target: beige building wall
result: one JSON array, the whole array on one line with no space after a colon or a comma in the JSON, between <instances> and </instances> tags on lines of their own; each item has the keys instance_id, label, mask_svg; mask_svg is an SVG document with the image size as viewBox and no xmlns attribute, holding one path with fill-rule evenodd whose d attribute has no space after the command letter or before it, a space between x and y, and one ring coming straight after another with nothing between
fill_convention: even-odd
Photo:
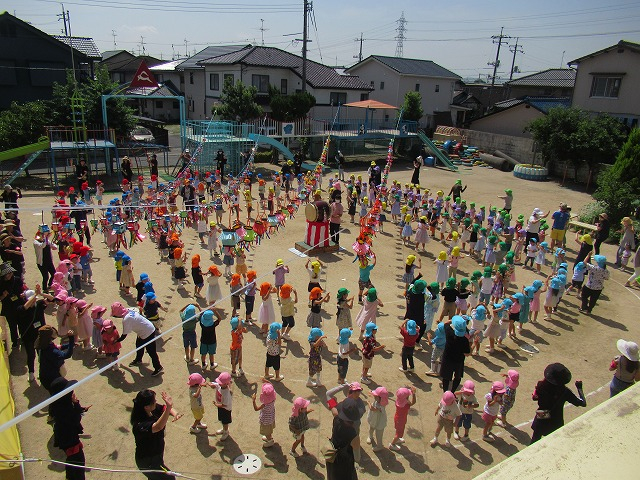
<instances>
[{"instance_id":1,"label":"beige building wall","mask_svg":"<svg viewBox=\"0 0 640 480\"><path fill-rule=\"evenodd\" d=\"M621 119L628 118L640 118L640 95L637 90L640 83L640 53L627 48L622 49L621 53L619 49L615 48L610 51L590 58L586 58L579 63L577 73L573 99L573 106L582 108L590 111L608 113ZM603 74L603 76L612 77L619 74L622 78L619 90L618 98L590 97L594 74Z\"/></svg>"},{"instance_id":2,"label":"beige building wall","mask_svg":"<svg viewBox=\"0 0 640 480\"><path fill-rule=\"evenodd\" d=\"M531 134L524 131L525 127L533 120L543 117L543 113L536 109L527 105L522 104L515 107L510 108L502 112L487 116L479 119L472 122L470 129L480 131L519 137L531 138Z\"/></svg>"}]
</instances>

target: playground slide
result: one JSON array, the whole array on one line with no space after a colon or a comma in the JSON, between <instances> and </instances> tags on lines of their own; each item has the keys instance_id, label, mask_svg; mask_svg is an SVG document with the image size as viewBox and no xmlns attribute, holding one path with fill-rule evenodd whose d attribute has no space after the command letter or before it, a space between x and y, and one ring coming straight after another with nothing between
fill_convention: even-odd
<instances>
[{"instance_id":1,"label":"playground slide","mask_svg":"<svg viewBox=\"0 0 640 480\"><path fill-rule=\"evenodd\" d=\"M3 161L27 155L50 148L50 143L48 137L40 137L38 142L20 147L0 152L0 161Z\"/></svg>"},{"instance_id":2,"label":"playground slide","mask_svg":"<svg viewBox=\"0 0 640 480\"><path fill-rule=\"evenodd\" d=\"M454 164L451 161L446 155L442 153L438 147L421 131L417 131L417 135L422 142L432 151L436 159L442 163L446 167L453 171L457 171L458 167Z\"/></svg>"},{"instance_id":3,"label":"playground slide","mask_svg":"<svg viewBox=\"0 0 640 480\"><path fill-rule=\"evenodd\" d=\"M253 133L250 133L248 136L250 139L258 143L268 144L272 146L281 152L287 159L294 160L294 156L292 152L284 145L276 140L268 136L261 135Z\"/></svg>"}]
</instances>

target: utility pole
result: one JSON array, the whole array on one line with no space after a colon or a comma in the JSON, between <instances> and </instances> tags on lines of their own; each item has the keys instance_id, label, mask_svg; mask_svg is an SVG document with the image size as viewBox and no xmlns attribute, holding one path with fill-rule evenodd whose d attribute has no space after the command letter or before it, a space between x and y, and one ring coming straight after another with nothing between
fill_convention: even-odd
<instances>
[{"instance_id":1,"label":"utility pole","mask_svg":"<svg viewBox=\"0 0 640 480\"><path fill-rule=\"evenodd\" d=\"M261 45L263 46L265 45L264 40L264 32L270 29L264 29L264 19L260 19L261 23L261 26L259 30L261 31Z\"/></svg>"},{"instance_id":2,"label":"utility pole","mask_svg":"<svg viewBox=\"0 0 640 480\"><path fill-rule=\"evenodd\" d=\"M114 49L117 45L116 40L117 35L115 31L116 30L112 30L113 43Z\"/></svg>"},{"instance_id":3,"label":"utility pole","mask_svg":"<svg viewBox=\"0 0 640 480\"><path fill-rule=\"evenodd\" d=\"M517 37L516 40L515 45L511 47L509 47L509 49L513 54L511 69L509 80L511 81L514 73L516 55L518 52L524 54L524 52L521 47L521 46L518 45L519 37Z\"/></svg>"},{"instance_id":4,"label":"utility pole","mask_svg":"<svg viewBox=\"0 0 640 480\"><path fill-rule=\"evenodd\" d=\"M489 62L488 65L493 66L493 72L491 86L493 88L495 84L496 75L498 66L500 65L499 56L502 43L508 44L509 43L505 40L513 37L511 37L503 34L504 27L502 27L500 35L495 36L495 35L491 37L494 44L497 43L498 45L495 61L493 62Z\"/></svg>"},{"instance_id":5,"label":"utility pole","mask_svg":"<svg viewBox=\"0 0 640 480\"><path fill-rule=\"evenodd\" d=\"M141 36L141 45L140 43L142 50L142 55L146 55L145 47L144 38L145 37Z\"/></svg>"},{"instance_id":6,"label":"utility pole","mask_svg":"<svg viewBox=\"0 0 640 480\"><path fill-rule=\"evenodd\" d=\"M186 57L190 56L188 54L188 41L185 37L184 41L185 47L185 55Z\"/></svg>"},{"instance_id":7,"label":"utility pole","mask_svg":"<svg viewBox=\"0 0 640 480\"><path fill-rule=\"evenodd\" d=\"M353 58L358 58L358 62L362 62L362 57L363 57L362 53L363 47L363 34L361 31L361 35L360 38L358 38L354 39L355 42L359 41L360 43L359 53L356 57L354 54ZM337 66L337 62L336 60L336 64Z\"/></svg>"},{"instance_id":8,"label":"utility pole","mask_svg":"<svg viewBox=\"0 0 640 480\"><path fill-rule=\"evenodd\" d=\"M398 26L395 30L399 33L395 38L397 41L396 49L395 53L395 57L402 58L403 56L403 42L405 38L404 34L406 30L405 25L407 22L404 16L404 11L403 11L399 20L397 20Z\"/></svg>"},{"instance_id":9,"label":"utility pole","mask_svg":"<svg viewBox=\"0 0 640 480\"><path fill-rule=\"evenodd\" d=\"M307 84L306 86L307 74L307 68L306 64L307 56L308 29L308 13L312 7L312 3L308 0L304 0L304 13L303 30L302 63L302 92L306 92Z\"/></svg>"},{"instance_id":10,"label":"utility pole","mask_svg":"<svg viewBox=\"0 0 640 480\"><path fill-rule=\"evenodd\" d=\"M62 13L57 15L58 17L58 21L62 20L64 24L64 30L65 38L69 36L67 24L67 18L68 12L65 12L63 3L62 5L61 3Z\"/></svg>"}]
</instances>

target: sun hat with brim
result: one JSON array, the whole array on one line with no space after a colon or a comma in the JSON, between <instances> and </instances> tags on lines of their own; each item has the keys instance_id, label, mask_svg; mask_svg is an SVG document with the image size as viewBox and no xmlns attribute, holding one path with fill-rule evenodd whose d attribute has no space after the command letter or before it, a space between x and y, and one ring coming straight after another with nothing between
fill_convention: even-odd
<instances>
[{"instance_id":1,"label":"sun hat with brim","mask_svg":"<svg viewBox=\"0 0 640 480\"><path fill-rule=\"evenodd\" d=\"M62 302L65 302L68 295L67 296L66 292L59 292L54 298L54 300Z\"/></svg>"},{"instance_id":2,"label":"sun hat with brim","mask_svg":"<svg viewBox=\"0 0 640 480\"><path fill-rule=\"evenodd\" d=\"M389 394L386 388L382 386L380 386L370 392L371 395L381 398L379 402L381 406L386 406L389 402L388 398Z\"/></svg>"},{"instance_id":3,"label":"sun hat with brim","mask_svg":"<svg viewBox=\"0 0 640 480\"><path fill-rule=\"evenodd\" d=\"M38 336L34 342L34 346L37 350L43 348L50 343L58 336L58 332L53 326L49 325L45 325L40 327L37 332Z\"/></svg>"},{"instance_id":4,"label":"sun hat with brim","mask_svg":"<svg viewBox=\"0 0 640 480\"><path fill-rule=\"evenodd\" d=\"M608 214L606 213L603 213L599 214L599 217L604 218L606 220L608 220Z\"/></svg>"},{"instance_id":5,"label":"sun hat with brim","mask_svg":"<svg viewBox=\"0 0 640 480\"><path fill-rule=\"evenodd\" d=\"M61 392L71 386L76 384L78 382L75 380L68 380L63 377L59 377L54 380L51 383L49 391L53 395L57 394Z\"/></svg>"},{"instance_id":6,"label":"sun hat with brim","mask_svg":"<svg viewBox=\"0 0 640 480\"><path fill-rule=\"evenodd\" d=\"M475 392L475 385L473 381L471 380L466 380L463 385L462 392L467 393L474 394Z\"/></svg>"},{"instance_id":7,"label":"sun hat with brim","mask_svg":"<svg viewBox=\"0 0 640 480\"><path fill-rule=\"evenodd\" d=\"M396 406L401 408L407 405L409 396L411 395L411 391L410 389L405 387L402 387L397 390L396 395L396 399L395 404Z\"/></svg>"},{"instance_id":8,"label":"sun hat with brim","mask_svg":"<svg viewBox=\"0 0 640 480\"><path fill-rule=\"evenodd\" d=\"M226 386L231 384L232 383L231 374L228 372L223 372L216 378L215 383L221 386Z\"/></svg>"},{"instance_id":9,"label":"sun hat with brim","mask_svg":"<svg viewBox=\"0 0 640 480\"><path fill-rule=\"evenodd\" d=\"M639 361L639 348L637 343L623 340L624 339L617 340L617 347L620 353L628 359L632 361Z\"/></svg>"},{"instance_id":10,"label":"sun hat with brim","mask_svg":"<svg viewBox=\"0 0 640 480\"><path fill-rule=\"evenodd\" d=\"M463 337L466 335L467 329L466 330L467 325L465 319L459 315L454 315L451 323L454 330L455 335L459 337Z\"/></svg>"},{"instance_id":11,"label":"sun hat with brim","mask_svg":"<svg viewBox=\"0 0 640 480\"><path fill-rule=\"evenodd\" d=\"M605 268L607 259L606 258L605 256L601 255L595 255L593 258L593 260L597 263L600 268Z\"/></svg>"},{"instance_id":12,"label":"sun hat with brim","mask_svg":"<svg viewBox=\"0 0 640 480\"><path fill-rule=\"evenodd\" d=\"M272 384L268 383L264 383L261 388L260 401L261 403L266 404L273 403L276 399L276 393L274 388Z\"/></svg>"},{"instance_id":13,"label":"sun hat with brim","mask_svg":"<svg viewBox=\"0 0 640 480\"><path fill-rule=\"evenodd\" d=\"M417 334L417 323L413 320L408 320L407 325L407 333L412 336Z\"/></svg>"},{"instance_id":14,"label":"sun hat with brim","mask_svg":"<svg viewBox=\"0 0 640 480\"><path fill-rule=\"evenodd\" d=\"M341 345L345 345L349 343L349 338L350 338L352 334L352 330L348 328L344 328L340 330L339 335L339 342Z\"/></svg>"},{"instance_id":15,"label":"sun hat with brim","mask_svg":"<svg viewBox=\"0 0 640 480\"><path fill-rule=\"evenodd\" d=\"M367 338L371 337L377 329L377 325L372 322L366 323L364 337Z\"/></svg>"},{"instance_id":16,"label":"sun hat with brim","mask_svg":"<svg viewBox=\"0 0 640 480\"><path fill-rule=\"evenodd\" d=\"M446 391L443 395L441 400L444 404L448 406L451 405L455 402L455 395L450 391Z\"/></svg>"},{"instance_id":17,"label":"sun hat with brim","mask_svg":"<svg viewBox=\"0 0 640 480\"><path fill-rule=\"evenodd\" d=\"M16 270L8 263L4 263L0 265L0 276L2 276L7 275L7 274L16 272Z\"/></svg>"},{"instance_id":18,"label":"sun hat with brim","mask_svg":"<svg viewBox=\"0 0 640 480\"><path fill-rule=\"evenodd\" d=\"M494 381L492 385L491 391L498 394L504 394L506 391L505 384L504 386L503 382L498 381Z\"/></svg>"},{"instance_id":19,"label":"sun hat with brim","mask_svg":"<svg viewBox=\"0 0 640 480\"><path fill-rule=\"evenodd\" d=\"M111 315L117 317L123 317L127 314L127 309L119 302L114 302L111 306Z\"/></svg>"},{"instance_id":20,"label":"sun hat with brim","mask_svg":"<svg viewBox=\"0 0 640 480\"><path fill-rule=\"evenodd\" d=\"M103 321L102 326L102 330L103 330L115 327L115 326L112 320L111 319L107 319Z\"/></svg>"},{"instance_id":21,"label":"sun hat with brim","mask_svg":"<svg viewBox=\"0 0 640 480\"><path fill-rule=\"evenodd\" d=\"M544 377L546 381L556 386L560 386L568 384L571 380L571 373L567 367L560 363L554 363L547 366L544 371Z\"/></svg>"},{"instance_id":22,"label":"sun hat with brim","mask_svg":"<svg viewBox=\"0 0 640 480\"><path fill-rule=\"evenodd\" d=\"M580 237L580 241L585 243L589 245L591 245L594 243L590 234L585 234Z\"/></svg>"},{"instance_id":23,"label":"sun hat with brim","mask_svg":"<svg viewBox=\"0 0 640 480\"><path fill-rule=\"evenodd\" d=\"M189 375L189 376L187 384L190 386L203 385L207 382L206 381L204 377L199 373L193 373Z\"/></svg>"},{"instance_id":24,"label":"sun hat with brim","mask_svg":"<svg viewBox=\"0 0 640 480\"><path fill-rule=\"evenodd\" d=\"M207 310L202 313L202 314L200 318L200 323L205 327L210 327L214 325L214 321L213 319L214 315L212 311L211 310Z\"/></svg>"},{"instance_id":25,"label":"sun hat with brim","mask_svg":"<svg viewBox=\"0 0 640 480\"><path fill-rule=\"evenodd\" d=\"M507 374L505 381L506 386L510 388L511 389L515 389L518 387L519 383L519 374L516 370L510 369Z\"/></svg>"},{"instance_id":26,"label":"sun hat with brim","mask_svg":"<svg viewBox=\"0 0 640 480\"><path fill-rule=\"evenodd\" d=\"M292 412L292 416L296 417L300 414L299 413L302 408L306 408L310 405L310 401L302 397L297 397L293 403Z\"/></svg>"},{"instance_id":27,"label":"sun hat with brim","mask_svg":"<svg viewBox=\"0 0 640 480\"><path fill-rule=\"evenodd\" d=\"M357 422L360 418L360 414L358 406L358 402L352 398L345 398L337 407L338 413L338 417L344 421L353 422Z\"/></svg>"}]
</instances>

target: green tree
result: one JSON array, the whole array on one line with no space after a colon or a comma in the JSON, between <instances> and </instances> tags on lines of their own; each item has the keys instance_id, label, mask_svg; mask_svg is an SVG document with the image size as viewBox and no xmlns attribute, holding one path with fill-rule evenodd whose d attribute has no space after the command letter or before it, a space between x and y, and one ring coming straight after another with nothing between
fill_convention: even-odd
<instances>
[{"instance_id":1,"label":"green tree","mask_svg":"<svg viewBox=\"0 0 640 480\"><path fill-rule=\"evenodd\" d=\"M218 114L222 119L242 122L260 117L264 114L262 107L256 103L257 89L253 86L247 86L239 80L234 84L229 77L225 82L220 100L223 106L218 109ZM212 107L212 113L216 110Z\"/></svg>"},{"instance_id":2,"label":"green tree","mask_svg":"<svg viewBox=\"0 0 640 480\"><path fill-rule=\"evenodd\" d=\"M316 105L316 100L314 96L307 92L295 93L291 95L282 95L276 87L270 86L269 91L271 113L271 117L276 120L286 122L293 121L305 117L312 107Z\"/></svg>"},{"instance_id":3,"label":"green tree","mask_svg":"<svg viewBox=\"0 0 640 480\"><path fill-rule=\"evenodd\" d=\"M606 171L601 173L598 178L598 188L594 194L594 198L606 204L609 217L612 225L618 225L623 217L631 215L637 206L637 202L640 197L640 129L634 128L619 152L614 164Z\"/></svg>"},{"instance_id":4,"label":"green tree","mask_svg":"<svg viewBox=\"0 0 640 480\"><path fill-rule=\"evenodd\" d=\"M44 101L35 101L22 104L13 102L8 109L0 113L0 151L2 151L33 143L41 136L46 134L44 127L49 124L49 120L51 116L51 106L50 102Z\"/></svg>"},{"instance_id":5,"label":"green tree","mask_svg":"<svg viewBox=\"0 0 640 480\"><path fill-rule=\"evenodd\" d=\"M422 98L419 92L412 91L405 93L403 106L403 110L402 119L410 121L419 121L424 115L424 111L422 108Z\"/></svg>"}]
</instances>

